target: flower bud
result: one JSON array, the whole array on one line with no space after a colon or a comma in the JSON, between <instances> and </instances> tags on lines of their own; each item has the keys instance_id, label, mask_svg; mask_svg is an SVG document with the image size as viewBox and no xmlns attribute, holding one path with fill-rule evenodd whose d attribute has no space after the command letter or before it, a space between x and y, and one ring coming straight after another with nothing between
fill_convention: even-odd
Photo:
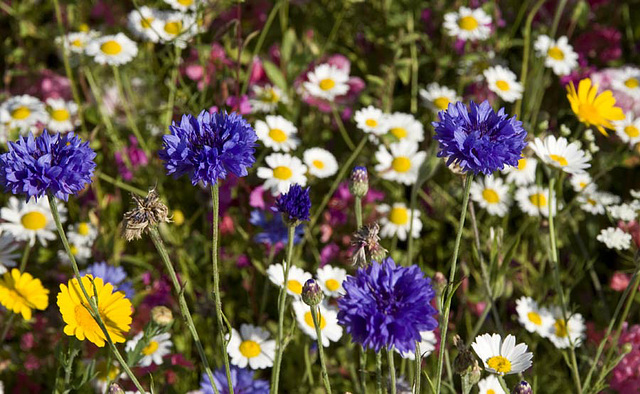
<instances>
[{"instance_id":1,"label":"flower bud","mask_svg":"<svg viewBox=\"0 0 640 394\"><path fill-rule=\"evenodd\" d=\"M368 173L366 167L358 166L355 166L352 171L349 178L349 190L352 195L356 197L363 198L367 194L369 187Z\"/></svg>"},{"instance_id":2,"label":"flower bud","mask_svg":"<svg viewBox=\"0 0 640 394\"><path fill-rule=\"evenodd\" d=\"M171 324L173 320L173 316L171 310L164 306L157 306L151 309L151 314L153 322L161 326L165 326Z\"/></svg>"},{"instance_id":3,"label":"flower bud","mask_svg":"<svg viewBox=\"0 0 640 394\"><path fill-rule=\"evenodd\" d=\"M184 223L185 219L184 213L180 210L177 209L173 211L172 215L172 219L175 225L180 226Z\"/></svg>"},{"instance_id":4,"label":"flower bud","mask_svg":"<svg viewBox=\"0 0 640 394\"><path fill-rule=\"evenodd\" d=\"M453 339L454 344L458 349L458 354L454 360L453 367L454 365L454 370L458 375L468 374L474 366L476 360L472 352L466 347L464 343L457 334Z\"/></svg>"},{"instance_id":5,"label":"flower bud","mask_svg":"<svg viewBox=\"0 0 640 394\"><path fill-rule=\"evenodd\" d=\"M109 387L108 394L125 394L125 392L121 387L121 386L114 382L112 383L111 383Z\"/></svg>"},{"instance_id":6,"label":"flower bud","mask_svg":"<svg viewBox=\"0 0 640 394\"><path fill-rule=\"evenodd\" d=\"M478 364L477 360L474 360L474 364L469 373L469 384L474 385L478 383L482 375L482 369Z\"/></svg>"},{"instance_id":7,"label":"flower bud","mask_svg":"<svg viewBox=\"0 0 640 394\"><path fill-rule=\"evenodd\" d=\"M633 349L633 345L630 343L625 343L622 347L622 351L625 355L626 354L630 353Z\"/></svg>"},{"instance_id":8,"label":"flower bud","mask_svg":"<svg viewBox=\"0 0 640 394\"><path fill-rule=\"evenodd\" d=\"M441 294L446 286L447 286L447 280L444 274L440 272L436 272L433 278L433 284L434 288L438 294Z\"/></svg>"},{"instance_id":9,"label":"flower bud","mask_svg":"<svg viewBox=\"0 0 640 394\"><path fill-rule=\"evenodd\" d=\"M523 380L514 386L511 392L511 394L532 394L532 389L528 382Z\"/></svg>"},{"instance_id":10,"label":"flower bud","mask_svg":"<svg viewBox=\"0 0 640 394\"><path fill-rule=\"evenodd\" d=\"M321 303L324 297L322 290L317 282L313 279L308 279L303 286L301 297L304 303L312 307L316 306Z\"/></svg>"}]
</instances>

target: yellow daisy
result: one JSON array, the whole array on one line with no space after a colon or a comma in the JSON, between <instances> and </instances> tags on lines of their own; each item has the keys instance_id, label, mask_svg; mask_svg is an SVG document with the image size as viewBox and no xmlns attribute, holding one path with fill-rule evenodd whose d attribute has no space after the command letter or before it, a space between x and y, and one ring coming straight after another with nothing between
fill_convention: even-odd
<instances>
[{"instance_id":1,"label":"yellow daisy","mask_svg":"<svg viewBox=\"0 0 640 394\"><path fill-rule=\"evenodd\" d=\"M10 272L5 273L0 280L0 304L17 314L20 312L25 320L31 320L33 309L43 310L47 308L49 300L48 299L49 290L45 289L40 280L35 278L30 273L22 273L17 269L13 268Z\"/></svg>"},{"instance_id":2,"label":"yellow daisy","mask_svg":"<svg viewBox=\"0 0 640 394\"><path fill-rule=\"evenodd\" d=\"M70 336L75 336L80 340L87 339L99 347L104 347L106 338L103 332L90 313L88 302L81 289L76 278L69 280L68 285L60 284L60 291L57 296L57 303L65 323L64 332ZM85 275L81 280L90 297L97 293L98 308L101 317L113 342L118 343L125 342L124 334L129 331L132 320L132 304L125 296L123 292L114 292L113 286L109 283L104 283L102 278L96 277L94 280L92 275Z\"/></svg>"},{"instance_id":3,"label":"yellow daisy","mask_svg":"<svg viewBox=\"0 0 640 394\"><path fill-rule=\"evenodd\" d=\"M567 88L567 97L571 105L573 111L581 122L589 126L595 126L603 135L608 136L605 128L614 129L614 125L610 122L626 118L621 108L615 106L616 101L611 91L607 90L598 95L598 85L592 85L591 79L587 78L580 81L577 92L572 82Z\"/></svg>"}]
</instances>

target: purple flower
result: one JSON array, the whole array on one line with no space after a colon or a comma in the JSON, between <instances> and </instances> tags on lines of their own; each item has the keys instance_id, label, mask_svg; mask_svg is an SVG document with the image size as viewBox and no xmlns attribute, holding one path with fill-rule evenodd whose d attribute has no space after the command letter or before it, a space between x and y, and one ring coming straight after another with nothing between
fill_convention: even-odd
<instances>
[{"instance_id":1,"label":"purple flower","mask_svg":"<svg viewBox=\"0 0 640 394\"><path fill-rule=\"evenodd\" d=\"M163 148L159 153L160 158L164 161L168 174L177 178L185 174L189 175L194 186L201 181L207 186L215 184L221 179L225 179L229 173L242 177L248 174L247 168L252 166L255 161L254 155L257 138L255 131L242 116L235 113L209 113L202 111L196 118L189 114L183 116L179 124L174 122L170 128L171 134L163 136Z\"/></svg>"},{"instance_id":2,"label":"purple flower","mask_svg":"<svg viewBox=\"0 0 640 394\"><path fill-rule=\"evenodd\" d=\"M311 204L309 193L309 188L303 189L299 184L293 184L286 193L280 195L276 201L275 208L278 212L282 213L285 222L289 224L292 223L298 223L302 221L309 221Z\"/></svg>"},{"instance_id":3,"label":"purple flower","mask_svg":"<svg viewBox=\"0 0 640 394\"><path fill-rule=\"evenodd\" d=\"M96 277L102 278L104 282L112 284L116 292L117 291L121 291L125 294L127 298L131 299L135 293L131 282L126 281L127 275L123 267L119 266L113 266L103 261L104 262L97 262L91 265L85 270L81 272L81 275L90 274Z\"/></svg>"},{"instance_id":4,"label":"purple flower","mask_svg":"<svg viewBox=\"0 0 640 394\"><path fill-rule=\"evenodd\" d=\"M454 163L460 165L465 172L470 171L476 174L481 173L489 175L495 171L503 169L506 165L517 166L523 149L526 145L527 132L522 128L522 122L518 121L515 116L510 119L502 107L496 114L487 100L478 105L471 101L470 106L470 112L462 102L448 105L448 109L439 113L440 121L432 123L436 133L434 139L438 140L440 147L437 157L448 157L447 165Z\"/></svg>"},{"instance_id":5,"label":"purple flower","mask_svg":"<svg viewBox=\"0 0 640 394\"><path fill-rule=\"evenodd\" d=\"M274 215L273 218L269 219L264 211L256 210L252 210L249 222L256 226L262 227L264 231L257 234L253 237L255 242L267 244L271 247L276 246L282 246L288 241L288 229L282 219L282 215ZM298 225L294 234L294 244L299 243L303 236L304 232L302 225Z\"/></svg>"},{"instance_id":6,"label":"purple flower","mask_svg":"<svg viewBox=\"0 0 640 394\"><path fill-rule=\"evenodd\" d=\"M9 152L0 155L0 182L6 190L14 194L26 194L29 200L31 197L40 198L49 192L56 197L67 201L69 194L76 194L89 184L96 164L93 160L97 154L89 146L88 142L84 142L72 132L65 135L56 133L51 134L46 130L39 136L34 138L31 133L26 137L21 137L17 142L8 144Z\"/></svg>"},{"instance_id":7,"label":"purple flower","mask_svg":"<svg viewBox=\"0 0 640 394\"><path fill-rule=\"evenodd\" d=\"M269 394L270 390L268 381L259 379L254 380L254 371L245 368L241 368L234 366L230 366L231 378L235 394ZM229 394L225 370L222 368L217 370L213 373L214 383L220 394ZM213 394L214 392L211 386L210 380L207 374L203 373L202 379L200 383L200 387L204 394Z\"/></svg>"},{"instance_id":8,"label":"purple flower","mask_svg":"<svg viewBox=\"0 0 640 394\"><path fill-rule=\"evenodd\" d=\"M433 317L437 312L430 303L435 295L430 279L426 278L418 266L414 265L409 267L397 266L391 258L387 258L381 263L374 262L367 267L358 269L355 276L348 276L343 284L346 294L338 300L339 311L338 320L352 336L353 341L378 352L381 348L396 349L401 352L409 352L415 350L415 341L421 341L420 332L434 330L437 326L437 320Z\"/></svg>"}]
</instances>

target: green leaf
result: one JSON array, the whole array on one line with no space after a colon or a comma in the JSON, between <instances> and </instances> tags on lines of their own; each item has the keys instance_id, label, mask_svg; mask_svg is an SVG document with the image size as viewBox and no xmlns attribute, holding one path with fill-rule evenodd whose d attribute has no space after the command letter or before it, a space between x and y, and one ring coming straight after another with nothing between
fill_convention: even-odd
<instances>
[{"instance_id":1,"label":"green leaf","mask_svg":"<svg viewBox=\"0 0 640 394\"><path fill-rule=\"evenodd\" d=\"M265 72L271 81L272 82L283 91L287 91L287 83L285 78L278 67L273 63L264 59L263 63L263 67Z\"/></svg>"}]
</instances>

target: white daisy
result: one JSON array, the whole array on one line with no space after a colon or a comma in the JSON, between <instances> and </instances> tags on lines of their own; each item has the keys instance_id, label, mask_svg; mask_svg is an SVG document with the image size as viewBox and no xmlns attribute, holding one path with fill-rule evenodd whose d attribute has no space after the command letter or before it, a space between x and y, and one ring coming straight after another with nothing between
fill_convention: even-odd
<instances>
[{"instance_id":1,"label":"white daisy","mask_svg":"<svg viewBox=\"0 0 640 394\"><path fill-rule=\"evenodd\" d=\"M56 239L57 235L55 222L51 213L48 201L48 197L43 197L37 200L32 199L28 202L24 201L12 196L8 202L8 206L0 209L0 218L6 222L0 224L0 230L5 231L13 236L16 240L23 241L28 241L31 245L35 244L36 238L43 246L47 246L47 241ZM65 223L67 208L57 200L61 223Z\"/></svg>"},{"instance_id":2,"label":"white daisy","mask_svg":"<svg viewBox=\"0 0 640 394\"><path fill-rule=\"evenodd\" d=\"M177 12L162 12L152 23L153 30L160 34L160 41L166 43L171 43L181 48L186 48L187 45L190 39L193 38L198 31L198 26L194 15Z\"/></svg>"},{"instance_id":3,"label":"white daisy","mask_svg":"<svg viewBox=\"0 0 640 394\"><path fill-rule=\"evenodd\" d=\"M73 32L69 33L64 36L55 38L56 45L62 45L66 46L68 50L72 53L83 54L89 41L98 37L99 33L93 30L85 31Z\"/></svg>"},{"instance_id":4,"label":"white daisy","mask_svg":"<svg viewBox=\"0 0 640 394\"><path fill-rule=\"evenodd\" d=\"M635 99L640 99L640 69L635 67L624 67L617 72L615 77L612 81L612 87L627 94Z\"/></svg>"},{"instance_id":5,"label":"white daisy","mask_svg":"<svg viewBox=\"0 0 640 394\"><path fill-rule=\"evenodd\" d=\"M174 9L183 12L195 11L198 5L202 1L198 0L164 0L166 4L170 5Z\"/></svg>"},{"instance_id":6,"label":"white daisy","mask_svg":"<svg viewBox=\"0 0 640 394\"><path fill-rule=\"evenodd\" d=\"M303 83L304 90L310 95L325 100L332 101L335 97L344 95L348 92L349 88L348 82L349 78L349 74L341 69L335 66L327 64L320 64L312 71L307 74L307 79L309 80Z\"/></svg>"},{"instance_id":7,"label":"white daisy","mask_svg":"<svg viewBox=\"0 0 640 394\"><path fill-rule=\"evenodd\" d=\"M450 12L444 15L444 27L449 35L461 40L468 41L485 40L489 37L491 32L490 25L492 21L491 17L480 8L472 9L463 6L456 12Z\"/></svg>"},{"instance_id":8,"label":"white daisy","mask_svg":"<svg viewBox=\"0 0 640 394\"><path fill-rule=\"evenodd\" d=\"M575 174L571 176L570 181L572 187L575 192L579 193L583 192L584 193L594 192L597 188L596 184L593 181L591 177L587 172L584 172L579 174Z\"/></svg>"},{"instance_id":9,"label":"white daisy","mask_svg":"<svg viewBox=\"0 0 640 394\"><path fill-rule=\"evenodd\" d=\"M343 328L338 324L337 311L333 308L329 308L323 303L318 305L319 312L318 317L322 340L322 345L327 348L331 343L339 341L343 333ZM317 341L317 335L311 312L309 306L298 300L292 303L293 308L300 328L303 332L313 339Z\"/></svg>"},{"instance_id":10,"label":"white daisy","mask_svg":"<svg viewBox=\"0 0 640 394\"><path fill-rule=\"evenodd\" d=\"M522 157L518 162L517 167L509 166L503 170L503 173L506 174L506 182L515 184L519 186L525 186L534 183L536 175L537 161L535 158L527 157Z\"/></svg>"},{"instance_id":11,"label":"white daisy","mask_svg":"<svg viewBox=\"0 0 640 394\"><path fill-rule=\"evenodd\" d=\"M297 299L301 299L302 289L304 284L307 280L312 278L311 274L296 266L291 266L289 271L287 283L287 293ZM282 287L284 282L284 268L281 263L270 265L266 272L271 282L280 287Z\"/></svg>"},{"instance_id":12,"label":"white daisy","mask_svg":"<svg viewBox=\"0 0 640 394\"><path fill-rule=\"evenodd\" d=\"M287 104L289 100L287 96L283 93L281 89L275 86L268 84L263 86L255 85L252 86L252 91L251 98L248 100L253 112L264 112L268 113L276 110L279 103Z\"/></svg>"},{"instance_id":13,"label":"white daisy","mask_svg":"<svg viewBox=\"0 0 640 394\"><path fill-rule=\"evenodd\" d=\"M319 178L327 178L333 176L338 170L338 164L333 154L327 150L320 148L309 148L303 154L303 159L308 168L310 174Z\"/></svg>"},{"instance_id":14,"label":"white daisy","mask_svg":"<svg viewBox=\"0 0 640 394\"><path fill-rule=\"evenodd\" d=\"M248 366L252 369L264 369L272 366L275 353L276 341L269 339L270 335L268 331L260 327L247 324L242 324L239 332L233 328L231 338L227 346L227 351L231 359L231 363L243 369Z\"/></svg>"},{"instance_id":15,"label":"white daisy","mask_svg":"<svg viewBox=\"0 0 640 394\"><path fill-rule=\"evenodd\" d=\"M510 188L506 185L501 178L490 176L482 178L478 178L472 183L470 191L472 199L476 202L491 215L502 217L509 211L509 207L511 203L511 199L508 193Z\"/></svg>"},{"instance_id":16,"label":"white daisy","mask_svg":"<svg viewBox=\"0 0 640 394\"><path fill-rule=\"evenodd\" d=\"M163 357L171 353L172 342L170 333L161 333L163 334L156 335L150 338L147 345L141 350L142 357L139 362L139 366L146 367L150 366L153 364L162 365L163 361ZM129 352L133 351L144 336L144 332L140 332L130 340L127 343L125 348Z\"/></svg>"},{"instance_id":17,"label":"white daisy","mask_svg":"<svg viewBox=\"0 0 640 394\"><path fill-rule=\"evenodd\" d=\"M570 316L567 324L563 318L561 308L556 307L551 310L554 320L553 325L549 327L548 336L547 336L556 347L560 349L568 348L571 342L574 347L579 347L582 343L585 337L585 329L586 329L583 318L581 314L574 314Z\"/></svg>"},{"instance_id":18,"label":"white daisy","mask_svg":"<svg viewBox=\"0 0 640 394\"><path fill-rule=\"evenodd\" d=\"M342 286L343 282L346 278L347 274L345 269L337 267L333 267L329 265L325 265L324 267L318 268L316 275L321 288L326 295L330 297L338 297L344 294L344 289Z\"/></svg>"},{"instance_id":19,"label":"white daisy","mask_svg":"<svg viewBox=\"0 0 640 394\"><path fill-rule=\"evenodd\" d=\"M549 217L549 206L553 204L552 211L555 217L557 209L555 202L550 205L549 196L549 192L548 188L539 188L535 185L527 187L522 187L517 190L515 196L515 200L517 201L520 208L523 212L531 216L540 216ZM556 200L555 195L554 196L554 200Z\"/></svg>"},{"instance_id":20,"label":"white daisy","mask_svg":"<svg viewBox=\"0 0 640 394\"><path fill-rule=\"evenodd\" d=\"M128 25L130 30L139 38L153 42L158 42L160 39L159 31L156 31L152 23L159 18L161 14L158 10L146 6L142 6L138 9L135 9L130 12L128 16Z\"/></svg>"},{"instance_id":21,"label":"white daisy","mask_svg":"<svg viewBox=\"0 0 640 394\"><path fill-rule=\"evenodd\" d=\"M498 379L495 375L489 375L478 382L478 390L479 388L478 394L510 394L505 392L500 383Z\"/></svg>"},{"instance_id":22,"label":"white daisy","mask_svg":"<svg viewBox=\"0 0 640 394\"><path fill-rule=\"evenodd\" d=\"M384 179L396 181L407 185L411 185L417 181L419 169L426 158L426 152L422 151L418 152L418 144L407 140L396 143L389 144L390 151L383 145L381 145L375 155L376 159L379 164L375 165L375 170L379 172L381 177Z\"/></svg>"},{"instance_id":23,"label":"white daisy","mask_svg":"<svg viewBox=\"0 0 640 394\"><path fill-rule=\"evenodd\" d=\"M19 258L19 254L15 252L19 246L11 235L7 233L8 234L0 234L0 276L7 272L7 267L16 267L16 259Z\"/></svg>"},{"instance_id":24,"label":"white daisy","mask_svg":"<svg viewBox=\"0 0 640 394\"><path fill-rule=\"evenodd\" d=\"M584 151L580 149L577 142L569 143L567 139L563 137L556 137L552 135L548 135L544 141L537 137L531 145L531 148L541 160L547 164L560 169L567 173L574 174L579 174L585 172L585 169L591 166L589 162L590 158L586 155Z\"/></svg>"},{"instance_id":25,"label":"white daisy","mask_svg":"<svg viewBox=\"0 0 640 394\"><path fill-rule=\"evenodd\" d=\"M483 362L486 368L489 372L501 375L516 374L524 371L531 367L533 355L531 352L527 352L527 345L523 343L516 345L516 338L512 335L507 335L503 343L500 334L484 334L477 337L471 346L478 356Z\"/></svg>"},{"instance_id":26,"label":"white daisy","mask_svg":"<svg viewBox=\"0 0 640 394\"><path fill-rule=\"evenodd\" d=\"M517 100L522 98L523 86L517 81L517 77L510 69L497 65L484 70L483 74L487 82L489 89L495 93L502 99L507 102L514 102Z\"/></svg>"},{"instance_id":27,"label":"white daisy","mask_svg":"<svg viewBox=\"0 0 640 394\"><path fill-rule=\"evenodd\" d=\"M403 203L394 203L392 207L386 204L380 204L377 208L378 212L382 213L384 216L380 218L380 223L381 227L380 234L381 238L391 238L397 235L398 239L402 241L406 240L410 228L411 210ZM413 209L413 227L412 238L419 238L422 227L422 223L420 219L420 211L417 209Z\"/></svg>"},{"instance_id":28,"label":"white daisy","mask_svg":"<svg viewBox=\"0 0 640 394\"><path fill-rule=\"evenodd\" d=\"M434 331L424 331L421 332L420 352L422 358L428 357L435 349L435 345L437 344L437 340ZM415 351L403 352L399 352L396 348L395 350L400 353L401 357L406 359L415 360Z\"/></svg>"},{"instance_id":29,"label":"white daisy","mask_svg":"<svg viewBox=\"0 0 640 394\"><path fill-rule=\"evenodd\" d=\"M49 120L49 115L45 108L45 104L35 97L27 95L21 95L12 97L0 104L0 123L6 124L9 129L19 129L24 133L31 131L35 131L34 127L39 123L45 126Z\"/></svg>"},{"instance_id":30,"label":"white daisy","mask_svg":"<svg viewBox=\"0 0 640 394\"><path fill-rule=\"evenodd\" d=\"M255 130L260 142L261 140L266 147L271 148L275 151L279 151L288 152L296 149L300 142L297 136L297 129L293 123L281 116L277 115L267 115L264 121L258 119L255 124Z\"/></svg>"},{"instance_id":31,"label":"white daisy","mask_svg":"<svg viewBox=\"0 0 640 394\"><path fill-rule=\"evenodd\" d=\"M384 119L384 115L383 111L371 105L365 108L362 108L355 112L354 117L355 122L357 127L364 132L379 136L387 132L381 127Z\"/></svg>"},{"instance_id":32,"label":"white daisy","mask_svg":"<svg viewBox=\"0 0 640 394\"><path fill-rule=\"evenodd\" d=\"M385 115L381 124L382 134L389 134L399 141L409 141L417 143L424 140L424 132L422 123L418 122L413 115L405 113L396 112L396 113Z\"/></svg>"},{"instance_id":33,"label":"white daisy","mask_svg":"<svg viewBox=\"0 0 640 394\"><path fill-rule=\"evenodd\" d=\"M534 47L539 57L545 57L545 66L552 69L555 74L559 76L570 74L573 69L577 68L578 64L578 56L571 45L568 42L568 38L565 36L561 36L557 41L545 35L540 35L534 44Z\"/></svg>"},{"instance_id":34,"label":"white daisy","mask_svg":"<svg viewBox=\"0 0 640 394\"><path fill-rule=\"evenodd\" d=\"M70 242L69 246L72 254L77 262L81 264L84 263L91 257L92 253L91 247L83 244L78 244ZM57 255L60 260L63 264L69 265L71 262L66 250L62 249L57 251Z\"/></svg>"},{"instance_id":35,"label":"white daisy","mask_svg":"<svg viewBox=\"0 0 640 394\"><path fill-rule=\"evenodd\" d=\"M630 204L624 203L619 205L614 205L607 207L607 210L611 216L615 219L622 220L628 222L636 219L637 214L636 213L636 204Z\"/></svg>"},{"instance_id":36,"label":"white daisy","mask_svg":"<svg viewBox=\"0 0 640 394\"><path fill-rule=\"evenodd\" d=\"M631 246L632 236L619 228L615 227L610 227L605 229L602 229L600 233L596 238L598 241L603 243L610 249L624 250L628 250Z\"/></svg>"},{"instance_id":37,"label":"white daisy","mask_svg":"<svg viewBox=\"0 0 640 394\"><path fill-rule=\"evenodd\" d=\"M75 117L79 108L76 103L72 101L66 101L63 99L58 99L50 98L46 100L47 108L49 112L49 120L47 124L47 127L49 131L63 132L73 131L75 126L79 123Z\"/></svg>"},{"instance_id":38,"label":"white daisy","mask_svg":"<svg viewBox=\"0 0 640 394\"><path fill-rule=\"evenodd\" d=\"M292 184L299 184L301 187L306 185L307 179L305 175L307 171L307 167L303 164L301 160L288 154L274 153L269 155L264 159L268 167L261 167L257 169L257 176L262 179L265 179L264 188L270 190L274 196L287 192Z\"/></svg>"},{"instance_id":39,"label":"white daisy","mask_svg":"<svg viewBox=\"0 0 640 394\"><path fill-rule=\"evenodd\" d=\"M70 242L83 245L91 246L94 242L98 235L98 231L96 227L92 223L88 222L78 222L68 228L67 236Z\"/></svg>"},{"instance_id":40,"label":"white daisy","mask_svg":"<svg viewBox=\"0 0 640 394\"><path fill-rule=\"evenodd\" d=\"M104 36L92 40L87 44L86 51L87 55L92 56L95 62L99 64L118 65L122 65L128 63L137 55L138 51L137 44L122 33Z\"/></svg>"},{"instance_id":41,"label":"white daisy","mask_svg":"<svg viewBox=\"0 0 640 394\"><path fill-rule=\"evenodd\" d=\"M640 141L640 117L635 117L632 112L627 112L624 119L620 121L613 122L615 127L616 134L624 143L628 143L632 148Z\"/></svg>"},{"instance_id":42,"label":"white daisy","mask_svg":"<svg viewBox=\"0 0 640 394\"><path fill-rule=\"evenodd\" d=\"M539 304L529 297L522 297L516 301L516 310L520 324L524 326L527 331L538 334L544 337L548 336L549 327L553 324L554 319L549 310L538 305Z\"/></svg>"},{"instance_id":43,"label":"white daisy","mask_svg":"<svg viewBox=\"0 0 640 394\"><path fill-rule=\"evenodd\" d=\"M619 197L612 194L612 193L593 190L594 191L589 190L582 193L576 197L580 205L581 209L592 214L596 215L605 214L607 206L617 203L619 201Z\"/></svg>"},{"instance_id":44,"label":"white daisy","mask_svg":"<svg viewBox=\"0 0 640 394\"><path fill-rule=\"evenodd\" d=\"M436 112L447 110L450 103L454 103L462 99L457 95L456 91L445 86L442 86L434 82L427 85L427 89L421 89L419 93L421 98L423 99L429 108Z\"/></svg>"}]
</instances>

